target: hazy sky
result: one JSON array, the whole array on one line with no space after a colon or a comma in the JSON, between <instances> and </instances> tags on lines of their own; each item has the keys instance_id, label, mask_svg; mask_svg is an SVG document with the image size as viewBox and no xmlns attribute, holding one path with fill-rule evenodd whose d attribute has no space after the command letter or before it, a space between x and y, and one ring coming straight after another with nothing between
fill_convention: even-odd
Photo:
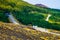
<instances>
[{"instance_id":1,"label":"hazy sky","mask_svg":"<svg viewBox=\"0 0 60 40\"><path fill-rule=\"evenodd\" d=\"M26 1L32 4L43 4L51 8L60 9L60 0L23 0Z\"/></svg>"}]
</instances>

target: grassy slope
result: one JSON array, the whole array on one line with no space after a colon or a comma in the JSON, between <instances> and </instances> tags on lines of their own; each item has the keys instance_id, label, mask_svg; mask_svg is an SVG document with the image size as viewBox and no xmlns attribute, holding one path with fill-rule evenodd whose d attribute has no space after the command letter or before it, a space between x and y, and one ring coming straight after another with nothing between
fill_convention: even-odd
<instances>
[{"instance_id":1,"label":"grassy slope","mask_svg":"<svg viewBox=\"0 0 60 40\"><path fill-rule=\"evenodd\" d=\"M32 25L37 25L42 27L45 27L45 28L52 28L52 29L57 29L60 30L60 21L59 21L60 19L59 18L60 16L59 15L60 15L60 10L57 10L58 9L42 8L42 7L36 7L36 6L29 4L28 3L21 0L4 0L4 1L0 0L0 14L2 14L0 15L0 21L9 22L7 21L8 20L6 17L4 13L6 10L7 12L11 12L20 22L24 24L32 24ZM51 14L52 16L50 18L49 22L47 22L45 20L48 14ZM2 16L1 16L2 15ZM6 19L5 19L6 18ZM3 19L4 19L4 20ZM5 21L6 20L6 21ZM57 28L56 27L57 27Z\"/></svg>"},{"instance_id":2,"label":"grassy slope","mask_svg":"<svg viewBox=\"0 0 60 40\"><path fill-rule=\"evenodd\" d=\"M10 23L8 24L9 23L4 23L0 22L0 40L56 40L60 39L60 36L58 36L51 34L46 33L38 31L25 27L25 25L15 25Z\"/></svg>"}]
</instances>

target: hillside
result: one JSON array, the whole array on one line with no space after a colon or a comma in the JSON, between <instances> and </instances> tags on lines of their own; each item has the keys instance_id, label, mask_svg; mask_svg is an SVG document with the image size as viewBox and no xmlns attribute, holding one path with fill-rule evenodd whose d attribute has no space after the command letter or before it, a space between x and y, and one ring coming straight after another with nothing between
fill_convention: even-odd
<instances>
[{"instance_id":1,"label":"hillside","mask_svg":"<svg viewBox=\"0 0 60 40\"><path fill-rule=\"evenodd\" d=\"M40 4L35 4L35 6L41 7L48 8L46 5Z\"/></svg>"},{"instance_id":2,"label":"hillside","mask_svg":"<svg viewBox=\"0 0 60 40\"><path fill-rule=\"evenodd\" d=\"M32 25L36 25L40 27L48 28L53 29L60 30L60 17L59 19L60 15L60 10L56 9L47 8L39 7L33 5L28 3L21 0L0 0L0 21L7 22L9 22L8 18L5 14L6 12L10 13L8 12L12 13L15 18L21 23L27 25L31 24ZM52 15L49 20L49 21L44 20L47 18L48 14L51 14ZM57 27L57 28L56 29L56 27Z\"/></svg>"},{"instance_id":3,"label":"hillside","mask_svg":"<svg viewBox=\"0 0 60 40\"><path fill-rule=\"evenodd\" d=\"M11 23L6 23L0 22L0 40L59 40L60 38L60 36L55 36L57 35L50 34L43 32L37 31L33 29L27 27L27 25L25 28L25 25L15 25Z\"/></svg>"}]
</instances>

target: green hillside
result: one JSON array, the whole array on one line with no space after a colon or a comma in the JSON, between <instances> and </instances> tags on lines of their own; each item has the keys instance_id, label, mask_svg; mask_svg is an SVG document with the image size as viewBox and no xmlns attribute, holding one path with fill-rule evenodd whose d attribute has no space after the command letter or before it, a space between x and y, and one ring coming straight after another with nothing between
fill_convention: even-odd
<instances>
[{"instance_id":1,"label":"green hillside","mask_svg":"<svg viewBox=\"0 0 60 40\"><path fill-rule=\"evenodd\" d=\"M28 24L34 25L38 25L39 27L50 28L60 30L60 17L59 19L60 15L60 10L56 9L44 8L35 6L21 0L0 0L0 21L7 22L9 22L7 17L5 16L5 12L9 12L13 14L14 16L14 18L15 16L17 20L22 23L26 25L30 25ZM47 18L48 14L49 14L53 15L51 16L49 21L48 22L44 20Z\"/></svg>"}]
</instances>

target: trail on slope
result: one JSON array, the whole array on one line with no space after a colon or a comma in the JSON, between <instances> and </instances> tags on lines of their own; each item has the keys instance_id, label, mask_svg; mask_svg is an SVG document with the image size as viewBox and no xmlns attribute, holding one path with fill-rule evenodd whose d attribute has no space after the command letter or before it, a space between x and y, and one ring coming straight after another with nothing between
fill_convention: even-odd
<instances>
[{"instance_id":1,"label":"trail on slope","mask_svg":"<svg viewBox=\"0 0 60 40\"><path fill-rule=\"evenodd\" d=\"M46 19L47 22L51 16L49 13Z\"/></svg>"},{"instance_id":2,"label":"trail on slope","mask_svg":"<svg viewBox=\"0 0 60 40\"><path fill-rule=\"evenodd\" d=\"M51 32L50 33L48 29L35 26L33 26L33 28L39 31L48 33L60 36L60 34Z\"/></svg>"}]
</instances>

